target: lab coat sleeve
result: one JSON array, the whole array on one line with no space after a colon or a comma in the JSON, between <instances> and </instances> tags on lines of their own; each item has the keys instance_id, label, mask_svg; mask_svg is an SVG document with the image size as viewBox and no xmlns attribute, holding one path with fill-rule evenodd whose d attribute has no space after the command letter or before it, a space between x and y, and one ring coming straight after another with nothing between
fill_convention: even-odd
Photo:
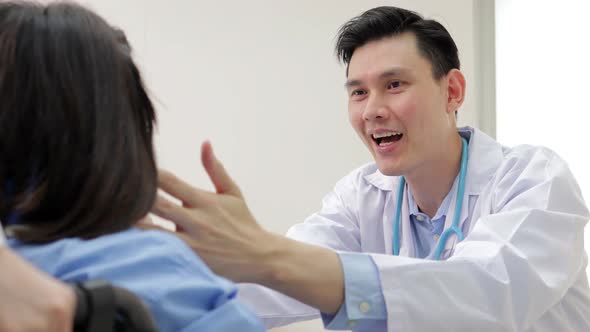
<instances>
[{"instance_id":1,"label":"lab coat sleeve","mask_svg":"<svg viewBox=\"0 0 590 332\"><path fill-rule=\"evenodd\" d=\"M520 157L507 158L497 171L493 185L489 213L478 219L465 240L458 244L453 255L446 261L432 261L384 255L372 255L379 268L388 311L388 331L526 331L557 303L584 272L586 265L583 238L583 230L589 215L577 184L565 163L547 148L520 152Z\"/></svg>"},{"instance_id":2,"label":"lab coat sleeve","mask_svg":"<svg viewBox=\"0 0 590 332\"><path fill-rule=\"evenodd\" d=\"M340 251L360 251L360 233L357 214L355 210L356 202L356 183L361 177L360 173L356 171L345 177L336 184L334 190L323 198L321 210L308 217L305 222L294 226L287 232L287 236L294 239ZM318 310L277 292L259 285L249 284L240 284L238 296L245 303L254 310L268 328L289 324L294 322L319 318Z\"/></svg>"}]
</instances>

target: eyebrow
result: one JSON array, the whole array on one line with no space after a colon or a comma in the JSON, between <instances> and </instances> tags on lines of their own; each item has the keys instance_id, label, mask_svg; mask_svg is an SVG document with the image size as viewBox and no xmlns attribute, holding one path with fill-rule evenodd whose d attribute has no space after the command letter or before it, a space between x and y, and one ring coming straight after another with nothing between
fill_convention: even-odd
<instances>
[{"instance_id":1,"label":"eyebrow","mask_svg":"<svg viewBox=\"0 0 590 332\"><path fill-rule=\"evenodd\" d=\"M403 68L395 67L397 68L393 68L383 71L380 75L379 73L378 79L382 80L382 79L394 76L398 76L403 75L408 73L407 69ZM349 88L358 86L362 84L362 80L347 80L345 84L344 85L345 88Z\"/></svg>"}]
</instances>

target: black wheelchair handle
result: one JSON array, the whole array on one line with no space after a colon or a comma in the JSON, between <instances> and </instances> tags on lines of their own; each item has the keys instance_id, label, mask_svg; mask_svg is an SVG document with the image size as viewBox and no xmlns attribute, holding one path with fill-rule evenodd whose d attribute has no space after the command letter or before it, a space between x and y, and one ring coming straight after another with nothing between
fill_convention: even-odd
<instances>
[{"instance_id":1,"label":"black wheelchair handle","mask_svg":"<svg viewBox=\"0 0 590 332\"><path fill-rule=\"evenodd\" d=\"M100 280L95 280L75 285L74 288L77 298L76 312L74 322L74 332L104 332L108 331L125 332L153 332L157 331L156 324L151 315L148 309L140 299L132 293L124 289L113 286L107 282Z\"/></svg>"}]
</instances>

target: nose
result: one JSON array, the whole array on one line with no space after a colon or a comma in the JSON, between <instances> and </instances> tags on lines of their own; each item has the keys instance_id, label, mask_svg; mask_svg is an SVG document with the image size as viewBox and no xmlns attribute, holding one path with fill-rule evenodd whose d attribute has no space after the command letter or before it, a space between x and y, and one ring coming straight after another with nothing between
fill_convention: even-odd
<instances>
[{"instance_id":1,"label":"nose","mask_svg":"<svg viewBox=\"0 0 590 332\"><path fill-rule=\"evenodd\" d=\"M390 112L389 107L385 101L385 98L379 94L371 94L368 99L363 113L363 119L367 121L375 120L380 119L385 119L389 117Z\"/></svg>"}]
</instances>

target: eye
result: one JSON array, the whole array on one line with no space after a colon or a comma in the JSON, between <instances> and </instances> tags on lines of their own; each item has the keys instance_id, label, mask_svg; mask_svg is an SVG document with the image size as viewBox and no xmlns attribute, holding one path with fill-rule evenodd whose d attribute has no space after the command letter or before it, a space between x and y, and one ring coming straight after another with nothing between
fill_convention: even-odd
<instances>
[{"instance_id":1,"label":"eye","mask_svg":"<svg viewBox=\"0 0 590 332\"><path fill-rule=\"evenodd\" d=\"M388 89L397 89L401 87L402 83L401 81L390 81L388 85Z\"/></svg>"},{"instance_id":2,"label":"eye","mask_svg":"<svg viewBox=\"0 0 590 332\"><path fill-rule=\"evenodd\" d=\"M350 97L353 98L359 98L365 95L366 95L366 91L361 89L357 89L352 91L351 90Z\"/></svg>"}]
</instances>

